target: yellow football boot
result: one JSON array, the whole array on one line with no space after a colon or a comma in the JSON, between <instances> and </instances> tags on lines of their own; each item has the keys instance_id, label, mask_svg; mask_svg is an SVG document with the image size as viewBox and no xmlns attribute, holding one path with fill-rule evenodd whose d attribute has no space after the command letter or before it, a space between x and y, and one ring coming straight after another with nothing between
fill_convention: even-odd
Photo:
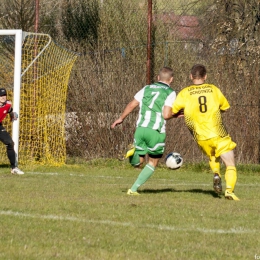
<instances>
[{"instance_id":1,"label":"yellow football boot","mask_svg":"<svg viewBox=\"0 0 260 260\"><path fill-rule=\"evenodd\" d=\"M225 198L229 200L232 200L239 201L239 199L234 193L227 190L225 192Z\"/></svg>"},{"instance_id":2,"label":"yellow football boot","mask_svg":"<svg viewBox=\"0 0 260 260\"><path fill-rule=\"evenodd\" d=\"M137 191L135 192L130 189L127 191L127 195L140 195Z\"/></svg>"},{"instance_id":3,"label":"yellow football boot","mask_svg":"<svg viewBox=\"0 0 260 260\"><path fill-rule=\"evenodd\" d=\"M118 157L119 160L123 160L128 158L132 156L133 154L134 156L135 148L134 144L129 144L127 147L125 152L119 154Z\"/></svg>"}]
</instances>

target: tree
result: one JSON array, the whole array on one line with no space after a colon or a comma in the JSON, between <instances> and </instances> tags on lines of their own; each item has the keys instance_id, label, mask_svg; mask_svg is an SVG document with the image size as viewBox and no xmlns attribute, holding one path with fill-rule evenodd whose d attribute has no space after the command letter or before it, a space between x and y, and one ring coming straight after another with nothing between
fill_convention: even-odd
<instances>
[{"instance_id":1,"label":"tree","mask_svg":"<svg viewBox=\"0 0 260 260\"><path fill-rule=\"evenodd\" d=\"M2 11L2 15L3 15L0 21L0 23L4 29L21 29L24 31L29 31L33 30L34 25L35 13L35 6L33 5L32 4L31 0L3 0L3 1L0 5Z\"/></svg>"},{"instance_id":2,"label":"tree","mask_svg":"<svg viewBox=\"0 0 260 260\"><path fill-rule=\"evenodd\" d=\"M53 38L55 39L58 35L58 28L57 28L59 12L59 5L57 4L53 5L49 5L42 2L41 6L40 4L39 24L39 28L38 30L39 32L48 34Z\"/></svg>"},{"instance_id":3,"label":"tree","mask_svg":"<svg viewBox=\"0 0 260 260\"><path fill-rule=\"evenodd\" d=\"M65 0L62 12L61 22L62 28L63 33L67 40L71 40L79 42L79 43L84 42L86 43L86 41L93 47L96 45L98 37L98 28L100 20L99 15L99 3L95 0L91 1L83 0L77 1L79 0Z\"/></svg>"},{"instance_id":4,"label":"tree","mask_svg":"<svg viewBox=\"0 0 260 260\"><path fill-rule=\"evenodd\" d=\"M215 3L209 7L204 17L204 31L208 32L207 35L207 40L211 47L213 49L217 51L223 51L230 54L235 54L243 60L248 60L248 56L256 58L259 57L260 51L259 45L260 35L260 2L257 0L243 1L245 0L236 0L232 1L226 0L213 1ZM252 60L249 62L254 62L257 60Z\"/></svg>"}]
</instances>

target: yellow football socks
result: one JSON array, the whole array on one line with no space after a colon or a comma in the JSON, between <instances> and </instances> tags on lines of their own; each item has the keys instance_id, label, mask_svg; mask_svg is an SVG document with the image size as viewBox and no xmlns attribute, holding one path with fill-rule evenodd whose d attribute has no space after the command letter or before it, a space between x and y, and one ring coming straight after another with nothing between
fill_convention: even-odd
<instances>
[{"instance_id":1,"label":"yellow football socks","mask_svg":"<svg viewBox=\"0 0 260 260\"><path fill-rule=\"evenodd\" d=\"M226 169L225 175L226 185L226 190L229 192L233 192L236 184L237 178L237 176L236 167L232 166L228 166Z\"/></svg>"},{"instance_id":2,"label":"yellow football socks","mask_svg":"<svg viewBox=\"0 0 260 260\"><path fill-rule=\"evenodd\" d=\"M213 155L212 157L211 155L209 163L210 167L214 174L215 173L217 173L221 178L220 169L220 164Z\"/></svg>"}]
</instances>

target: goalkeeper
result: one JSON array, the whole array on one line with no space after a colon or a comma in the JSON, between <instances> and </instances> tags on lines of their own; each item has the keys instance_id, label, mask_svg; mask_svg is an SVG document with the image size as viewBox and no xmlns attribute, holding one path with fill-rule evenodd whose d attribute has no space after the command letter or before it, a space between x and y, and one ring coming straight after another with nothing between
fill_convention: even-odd
<instances>
[{"instance_id":1,"label":"goalkeeper","mask_svg":"<svg viewBox=\"0 0 260 260\"><path fill-rule=\"evenodd\" d=\"M17 120L18 117L16 113L14 112L13 111L11 102L7 100L7 92L5 88L0 88L0 141L6 145L7 151L7 155L11 165L11 172L12 174L16 174L20 175L25 173L20 170L20 169L16 167L16 154L14 150L14 143L11 137L2 124L2 122L9 113L11 121Z\"/></svg>"},{"instance_id":2,"label":"goalkeeper","mask_svg":"<svg viewBox=\"0 0 260 260\"><path fill-rule=\"evenodd\" d=\"M139 116L136 124L136 128L134 136L134 144L129 146L122 159L128 158L132 166L137 167L144 163L145 155L148 154L149 158L148 162L142 170L135 182L127 192L128 195L140 195L137 191L139 187L145 183L152 175L158 163L164 152L166 135L165 132L165 128L166 122L161 114L165 106L170 109L176 97L176 93L170 86L173 80L173 70L168 67L163 67L160 71L158 77L158 82L144 87L135 95L133 100L127 105L121 115L111 126L111 128L123 123L124 119L137 107L139 106Z\"/></svg>"},{"instance_id":3,"label":"goalkeeper","mask_svg":"<svg viewBox=\"0 0 260 260\"><path fill-rule=\"evenodd\" d=\"M220 90L215 85L206 83L207 74L205 66L197 64L192 67L190 75L193 84L181 90L177 96L172 108L164 111L164 118L168 119L179 112L184 110L184 114L185 122L187 126L201 150L209 157L209 165L214 174L213 179L213 187L216 193L222 193L222 187L220 169L220 157L226 166L225 178L226 182L225 198L232 200L239 200L234 191L237 179L237 173L236 169L233 149L236 147L236 143L233 142L222 122L221 112L226 111L230 106L227 100Z\"/></svg>"}]
</instances>

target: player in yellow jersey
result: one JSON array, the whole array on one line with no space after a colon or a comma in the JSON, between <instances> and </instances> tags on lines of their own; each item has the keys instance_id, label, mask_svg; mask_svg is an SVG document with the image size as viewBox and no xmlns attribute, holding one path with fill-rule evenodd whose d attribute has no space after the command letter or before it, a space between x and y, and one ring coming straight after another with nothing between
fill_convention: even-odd
<instances>
[{"instance_id":1,"label":"player in yellow jersey","mask_svg":"<svg viewBox=\"0 0 260 260\"><path fill-rule=\"evenodd\" d=\"M216 193L222 193L222 187L220 169L220 157L226 166L225 178L226 182L225 198L233 200L239 200L234 191L237 179L237 173L236 169L233 149L236 147L236 143L232 141L222 121L221 113L227 110L230 106L227 100L218 87L212 84L205 83L207 76L205 65L197 64L192 67L190 75L193 84L181 90L178 94L171 110L165 106L163 113L165 119L169 119L183 110L186 125L192 134L199 147L209 158L209 165L214 174L213 181L213 187Z\"/></svg>"}]
</instances>

